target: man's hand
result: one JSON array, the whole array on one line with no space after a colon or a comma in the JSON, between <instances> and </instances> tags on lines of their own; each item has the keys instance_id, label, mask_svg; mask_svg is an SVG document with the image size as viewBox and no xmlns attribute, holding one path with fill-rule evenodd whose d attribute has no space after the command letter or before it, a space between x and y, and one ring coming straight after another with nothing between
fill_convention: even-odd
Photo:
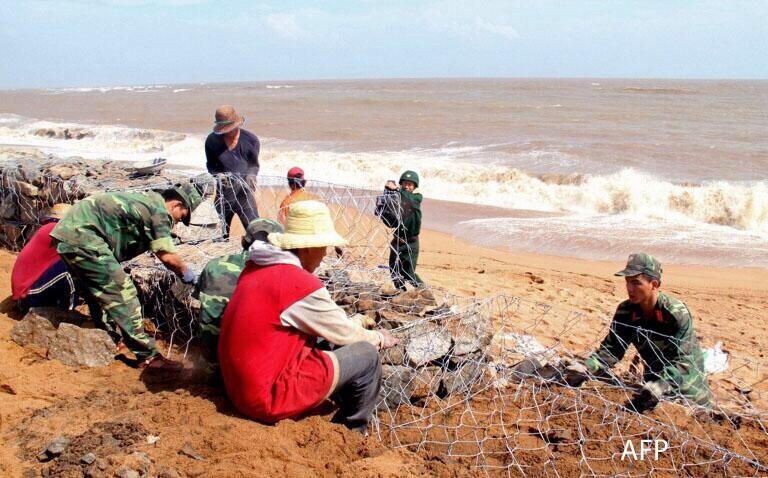
<instances>
[{"instance_id":1,"label":"man's hand","mask_svg":"<svg viewBox=\"0 0 768 478\"><path fill-rule=\"evenodd\" d=\"M379 330L378 332L381 337L380 349L383 350L393 347L399 343L398 339L385 330Z\"/></svg>"},{"instance_id":2,"label":"man's hand","mask_svg":"<svg viewBox=\"0 0 768 478\"><path fill-rule=\"evenodd\" d=\"M562 375L563 375L562 381L568 386L578 388L589 378L589 370L582 362L573 360L575 361L570 361L563 371Z\"/></svg>"},{"instance_id":3,"label":"man's hand","mask_svg":"<svg viewBox=\"0 0 768 478\"><path fill-rule=\"evenodd\" d=\"M631 411L642 413L646 411L653 410L657 405L669 387L664 382L658 381L648 382L640 389L636 392L632 398L624 404L624 407Z\"/></svg>"},{"instance_id":4,"label":"man's hand","mask_svg":"<svg viewBox=\"0 0 768 478\"><path fill-rule=\"evenodd\" d=\"M385 189L392 190L396 190L398 186L397 185L394 181L390 180L388 181L387 181L385 185Z\"/></svg>"},{"instance_id":5,"label":"man's hand","mask_svg":"<svg viewBox=\"0 0 768 478\"><path fill-rule=\"evenodd\" d=\"M198 278L196 273L193 271L191 267L187 267L181 276L181 279L184 284L194 284L196 283Z\"/></svg>"}]
</instances>

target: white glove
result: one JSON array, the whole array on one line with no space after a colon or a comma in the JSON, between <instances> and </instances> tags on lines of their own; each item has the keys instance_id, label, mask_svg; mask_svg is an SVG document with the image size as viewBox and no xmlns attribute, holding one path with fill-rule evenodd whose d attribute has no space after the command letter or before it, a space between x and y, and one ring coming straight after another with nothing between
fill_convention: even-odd
<instances>
[{"instance_id":1,"label":"white glove","mask_svg":"<svg viewBox=\"0 0 768 478\"><path fill-rule=\"evenodd\" d=\"M187 267L184 271L181 277L182 282L186 284L195 284L197 281L197 274L189 267Z\"/></svg>"}]
</instances>

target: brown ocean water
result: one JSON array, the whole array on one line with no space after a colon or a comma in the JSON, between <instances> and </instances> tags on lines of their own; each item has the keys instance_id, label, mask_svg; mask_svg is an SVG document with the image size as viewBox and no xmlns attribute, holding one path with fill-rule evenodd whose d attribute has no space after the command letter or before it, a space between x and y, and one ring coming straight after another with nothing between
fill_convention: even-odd
<instances>
[{"instance_id":1,"label":"brown ocean water","mask_svg":"<svg viewBox=\"0 0 768 478\"><path fill-rule=\"evenodd\" d=\"M475 241L518 249L583 257L619 259L635 249L647 249L675 262L768 266L768 81L728 81L549 79L284 81L235 84L151 85L0 91L0 144L15 147L35 147L52 154L128 160L165 156L174 164L204 168L202 143L210 128L215 107L230 102L247 117L246 127L262 139L262 173L281 176L292 165L302 165L311 179L362 185L376 189L408 167L422 174L422 192L429 198L455 201L468 205L460 218L434 207L428 222ZM86 131L80 140L64 139L63 129ZM541 215L518 217L514 210L539 211ZM503 208L494 215L494 209L472 209L471 204Z\"/></svg>"}]
</instances>

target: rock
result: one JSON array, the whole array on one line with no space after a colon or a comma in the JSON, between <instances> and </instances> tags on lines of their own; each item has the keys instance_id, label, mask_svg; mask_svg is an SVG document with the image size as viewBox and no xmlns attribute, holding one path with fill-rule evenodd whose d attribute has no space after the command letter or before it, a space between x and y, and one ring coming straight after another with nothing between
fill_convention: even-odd
<instances>
[{"instance_id":1,"label":"rock","mask_svg":"<svg viewBox=\"0 0 768 478\"><path fill-rule=\"evenodd\" d=\"M59 322L54 323L46 316L38 313L36 309L32 308L25 316L22 320L14 324L10 332L10 336L13 341L22 346L27 346L32 345L47 349L56 333L56 326Z\"/></svg>"},{"instance_id":2,"label":"rock","mask_svg":"<svg viewBox=\"0 0 768 478\"><path fill-rule=\"evenodd\" d=\"M96 459L97 458L95 454L93 453L87 453L80 458L80 462L81 462L88 465L92 464Z\"/></svg>"},{"instance_id":3,"label":"rock","mask_svg":"<svg viewBox=\"0 0 768 478\"><path fill-rule=\"evenodd\" d=\"M179 455L180 454L187 456L196 460L204 460L204 457L197 452L188 441L183 446L179 451Z\"/></svg>"},{"instance_id":4,"label":"rock","mask_svg":"<svg viewBox=\"0 0 768 478\"><path fill-rule=\"evenodd\" d=\"M440 386L439 374L441 369L437 367L427 367L415 370L405 366L383 365L382 370L383 378L381 396L388 406L395 407L401 404L409 404L417 402L431 395L436 394Z\"/></svg>"},{"instance_id":5,"label":"rock","mask_svg":"<svg viewBox=\"0 0 768 478\"><path fill-rule=\"evenodd\" d=\"M70 442L69 438L62 435L58 437L48 444L40 453L37 457L39 461L44 462L59 456L63 453L65 449L69 446Z\"/></svg>"},{"instance_id":6,"label":"rock","mask_svg":"<svg viewBox=\"0 0 768 478\"><path fill-rule=\"evenodd\" d=\"M484 364L469 362L452 372L446 372L443 377L442 381L444 389L447 395L466 392L470 390L482 377L484 368Z\"/></svg>"},{"instance_id":7,"label":"rock","mask_svg":"<svg viewBox=\"0 0 768 478\"><path fill-rule=\"evenodd\" d=\"M380 352L381 359L383 364L394 365L399 365L401 366L406 364L405 353L405 344L401 343L400 344Z\"/></svg>"},{"instance_id":8,"label":"rock","mask_svg":"<svg viewBox=\"0 0 768 478\"><path fill-rule=\"evenodd\" d=\"M53 166L47 169L47 173L51 176L60 178L64 180L68 180L77 174L76 170L72 166L62 164Z\"/></svg>"},{"instance_id":9,"label":"rock","mask_svg":"<svg viewBox=\"0 0 768 478\"><path fill-rule=\"evenodd\" d=\"M493 336L490 319L478 315L467 317L463 317L458 320L453 320L449 319L449 326L453 343L452 354L460 356L469 354L479 350L485 350L490 344Z\"/></svg>"},{"instance_id":10,"label":"rock","mask_svg":"<svg viewBox=\"0 0 768 478\"><path fill-rule=\"evenodd\" d=\"M122 466L116 470L115 475L118 478L141 478L141 475L137 471L133 470L126 466Z\"/></svg>"},{"instance_id":11,"label":"rock","mask_svg":"<svg viewBox=\"0 0 768 478\"><path fill-rule=\"evenodd\" d=\"M386 306L385 302L368 299L360 299L353 305L355 305L357 312L374 311L382 309Z\"/></svg>"},{"instance_id":12,"label":"rock","mask_svg":"<svg viewBox=\"0 0 768 478\"><path fill-rule=\"evenodd\" d=\"M447 329L428 322L423 322L407 330L405 337L400 338L405 345L406 358L409 364L414 367L418 367L438 359L445 355L450 351L451 345L451 339L450 334Z\"/></svg>"},{"instance_id":13,"label":"rock","mask_svg":"<svg viewBox=\"0 0 768 478\"><path fill-rule=\"evenodd\" d=\"M106 331L99 329L87 329L63 322L59 327L53 340L50 344L48 350L48 358L58 360L68 365L94 367L106 366L113 361L116 350L114 342Z\"/></svg>"},{"instance_id":14,"label":"rock","mask_svg":"<svg viewBox=\"0 0 768 478\"><path fill-rule=\"evenodd\" d=\"M16 218L18 214L18 202L16 197L12 195L5 195L0 202L0 218L10 220L12 220Z\"/></svg>"},{"instance_id":15,"label":"rock","mask_svg":"<svg viewBox=\"0 0 768 478\"><path fill-rule=\"evenodd\" d=\"M349 319L357 323L366 329L371 329L375 327L376 323L373 318L366 315L359 314L355 314L351 316L350 315Z\"/></svg>"},{"instance_id":16,"label":"rock","mask_svg":"<svg viewBox=\"0 0 768 478\"><path fill-rule=\"evenodd\" d=\"M380 322L382 327L389 329L394 329L400 327L416 320L414 317L385 309L377 310L375 316Z\"/></svg>"},{"instance_id":17,"label":"rock","mask_svg":"<svg viewBox=\"0 0 768 478\"><path fill-rule=\"evenodd\" d=\"M160 436L151 435L147 435L147 436L146 440L148 444L153 444L160 440Z\"/></svg>"}]
</instances>

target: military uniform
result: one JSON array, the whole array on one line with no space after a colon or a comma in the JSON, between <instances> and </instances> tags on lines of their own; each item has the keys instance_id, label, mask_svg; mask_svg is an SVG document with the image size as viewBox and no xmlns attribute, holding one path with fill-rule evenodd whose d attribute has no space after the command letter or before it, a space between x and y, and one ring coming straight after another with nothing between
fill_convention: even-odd
<instances>
[{"instance_id":1,"label":"military uniform","mask_svg":"<svg viewBox=\"0 0 768 478\"><path fill-rule=\"evenodd\" d=\"M415 271L417 265L419 253L419 238L422 214L420 207L423 197L419 192L407 192L402 187L395 190L387 190L377 201L376 213L388 227L394 228L393 238L390 244L389 266L395 287L404 291L406 282L410 283L415 287L420 287L425 284ZM407 171L400 177L400 182L406 180L414 182L418 188L419 176L414 171Z\"/></svg>"},{"instance_id":2,"label":"military uniform","mask_svg":"<svg viewBox=\"0 0 768 478\"><path fill-rule=\"evenodd\" d=\"M156 192L115 192L91 196L74 205L65 218L60 221L49 235L58 241L57 251L72 273L87 291L86 296L93 319L101 322L114 339L121 337L128 348L142 361L158 353L154 339L144 331L141 308L135 285L119 263L131 259L144 252L176 252L170 231L175 223L166 208L164 198ZM199 194L190 184L175 189L191 211L202 201Z\"/></svg>"},{"instance_id":3,"label":"military uniform","mask_svg":"<svg viewBox=\"0 0 768 478\"><path fill-rule=\"evenodd\" d=\"M273 232L282 232L282 227L275 221L268 219L260 218L250 222L248 226L242 243L244 251L217 257L209 261L201 273L196 288L195 295L200 301L199 324L198 332L210 358L215 362L220 328L221 318L237 283L239 277L249 257L248 249L253 242L257 240L266 241L266 234Z\"/></svg>"},{"instance_id":4,"label":"military uniform","mask_svg":"<svg viewBox=\"0 0 768 478\"><path fill-rule=\"evenodd\" d=\"M629 345L634 345L645 364L643 380L648 384L655 384L655 390L661 390L665 396L681 396L699 405L710 406L712 398L704 370L704 356L694 332L692 317L687 307L682 301L659 291L653 317L644 317L640 306L629 301L622 302L616 310L609 332L598 349L584 363L591 373L597 373L613 366L622 359ZM661 280L661 268L657 261L647 254L632 254L626 268L615 275L628 276L643 274Z\"/></svg>"}]
</instances>

